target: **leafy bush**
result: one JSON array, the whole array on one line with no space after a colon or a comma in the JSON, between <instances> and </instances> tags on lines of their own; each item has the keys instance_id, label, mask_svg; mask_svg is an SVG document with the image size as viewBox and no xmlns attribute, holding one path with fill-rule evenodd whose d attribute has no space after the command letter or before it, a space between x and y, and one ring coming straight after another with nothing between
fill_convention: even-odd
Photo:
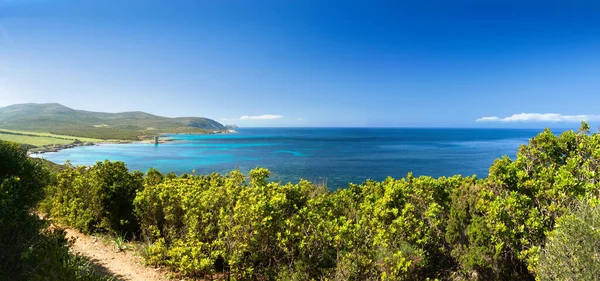
<instances>
[{"instance_id":1,"label":"leafy bush","mask_svg":"<svg viewBox=\"0 0 600 281\"><path fill-rule=\"evenodd\" d=\"M224 254L219 250L224 247L219 239L219 220L222 212L232 212L226 208L231 208L237 192L235 190L243 187L244 179L240 172L233 172L226 177L215 174L207 176L191 176L185 175L179 178L166 178L155 185L148 184L163 176L157 176L156 171L150 171L146 179L152 176L155 180L148 180L144 189L139 191L135 200L135 210L140 222L143 237L153 242L158 241L155 245L150 248L150 259L157 263L173 265L182 271L191 275L205 274L214 272L214 261L218 256ZM165 259L156 259L156 256L165 256Z\"/></svg>"},{"instance_id":2,"label":"leafy bush","mask_svg":"<svg viewBox=\"0 0 600 281\"><path fill-rule=\"evenodd\" d=\"M139 232L139 226L133 212L133 202L137 190L142 189L143 175L137 172L130 173L123 162L114 162L107 161L98 163L91 167L73 167L67 162L67 168L57 175L57 184L47 188L47 196L42 204L41 209L49 213L59 221L67 224L87 233L100 230L131 237Z\"/></svg>"},{"instance_id":3,"label":"leafy bush","mask_svg":"<svg viewBox=\"0 0 600 281\"><path fill-rule=\"evenodd\" d=\"M548 236L548 240L545 246L541 251L539 263L536 272L539 280L596 280L600 274L600 206L591 206L585 202L579 202L575 207L574 212L559 219L556 227Z\"/></svg>"},{"instance_id":4,"label":"leafy bush","mask_svg":"<svg viewBox=\"0 0 600 281\"><path fill-rule=\"evenodd\" d=\"M32 245L32 241L40 240L38 231L42 226L42 222L28 212L42 196L42 188L45 183L47 176L39 166L29 161L24 150L19 148L19 144L0 141L0 279L4 280L19 279L31 274L30 263L22 256Z\"/></svg>"}]
</instances>

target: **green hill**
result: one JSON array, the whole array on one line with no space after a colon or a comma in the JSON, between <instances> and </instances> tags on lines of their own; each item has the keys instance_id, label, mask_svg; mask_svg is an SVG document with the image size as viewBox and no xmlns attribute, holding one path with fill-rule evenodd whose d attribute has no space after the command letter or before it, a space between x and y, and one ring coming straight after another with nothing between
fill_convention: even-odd
<instances>
[{"instance_id":1,"label":"green hill","mask_svg":"<svg viewBox=\"0 0 600 281\"><path fill-rule=\"evenodd\" d=\"M104 139L139 139L140 136L153 135L164 133L200 133L218 130L226 130L223 125L211 119L200 117L187 117L169 118L138 111L134 112L110 113L76 110L56 103L42 104L28 103L26 104L18 104L0 108L0 128L7 129L37 132L47 132L55 134Z\"/></svg>"}]
</instances>

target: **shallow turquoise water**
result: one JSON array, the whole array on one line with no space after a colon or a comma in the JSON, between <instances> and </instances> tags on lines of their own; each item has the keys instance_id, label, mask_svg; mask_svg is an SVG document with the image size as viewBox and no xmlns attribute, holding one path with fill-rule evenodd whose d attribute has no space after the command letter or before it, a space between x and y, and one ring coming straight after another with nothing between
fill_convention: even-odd
<instances>
[{"instance_id":1,"label":"shallow turquoise water","mask_svg":"<svg viewBox=\"0 0 600 281\"><path fill-rule=\"evenodd\" d=\"M167 135L177 141L157 145L137 143L129 144L108 144L67 149L54 153L45 153L42 157L57 163L63 163L68 160L77 165L91 165L104 159L125 161L130 169L145 171L153 166L164 172L188 173L194 170L198 173L225 172L238 168L244 172L258 166L269 168L272 172L271 179L278 181L296 181L301 178L327 184L330 188L343 187L349 182L361 182L367 179L384 180L387 176L404 177L410 171L416 175L447 176L456 174L486 176L489 167L495 159L504 155L514 157L519 146L541 131L539 130L504 129L384 129L350 128L255 128L251 129L240 129L238 133L209 135Z\"/></svg>"}]
</instances>

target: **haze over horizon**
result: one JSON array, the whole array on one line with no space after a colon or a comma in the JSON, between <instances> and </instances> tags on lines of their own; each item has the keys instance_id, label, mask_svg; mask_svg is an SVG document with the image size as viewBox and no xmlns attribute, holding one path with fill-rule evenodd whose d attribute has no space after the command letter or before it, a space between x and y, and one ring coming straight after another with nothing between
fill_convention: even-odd
<instances>
[{"instance_id":1,"label":"haze over horizon","mask_svg":"<svg viewBox=\"0 0 600 281\"><path fill-rule=\"evenodd\" d=\"M109 112L140 111L166 116L205 116L225 124L248 126L466 127L577 127L580 120L588 120L594 128L600 121L600 3L591 1L572 1L565 3L534 1L456 1L426 1L422 3L285 1L69 1L0 1L0 107L18 103L59 103L75 109Z\"/></svg>"}]
</instances>

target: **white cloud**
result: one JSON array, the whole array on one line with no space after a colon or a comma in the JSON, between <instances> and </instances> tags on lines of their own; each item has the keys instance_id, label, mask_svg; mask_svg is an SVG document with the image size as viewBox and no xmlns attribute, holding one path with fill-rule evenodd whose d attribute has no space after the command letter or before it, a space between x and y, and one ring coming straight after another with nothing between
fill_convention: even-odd
<instances>
[{"instance_id":1,"label":"white cloud","mask_svg":"<svg viewBox=\"0 0 600 281\"><path fill-rule=\"evenodd\" d=\"M553 113L521 113L519 114L514 114L508 117L500 118L496 116L487 117L483 117L476 119L476 122L570 122L593 121L600 121L600 115L565 115Z\"/></svg>"},{"instance_id":2,"label":"white cloud","mask_svg":"<svg viewBox=\"0 0 600 281\"><path fill-rule=\"evenodd\" d=\"M283 118L283 116L282 115L278 115L264 114L265 115L251 116L246 115L240 117L239 120L274 120Z\"/></svg>"},{"instance_id":3,"label":"white cloud","mask_svg":"<svg viewBox=\"0 0 600 281\"><path fill-rule=\"evenodd\" d=\"M495 116L491 117L483 117L476 119L476 122L487 122L500 121L500 118L499 118Z\"/></svg>"},{"instance_id":4,"label":"white cloud","mask_svg":"<svg viewBox=\"0 0 600 281\"><path fill-rule=\"evenodd\" d=\"M306 119L300 117L300 118L295 119L298 121L303 121Z\"/></svg>"}]
</instances>

